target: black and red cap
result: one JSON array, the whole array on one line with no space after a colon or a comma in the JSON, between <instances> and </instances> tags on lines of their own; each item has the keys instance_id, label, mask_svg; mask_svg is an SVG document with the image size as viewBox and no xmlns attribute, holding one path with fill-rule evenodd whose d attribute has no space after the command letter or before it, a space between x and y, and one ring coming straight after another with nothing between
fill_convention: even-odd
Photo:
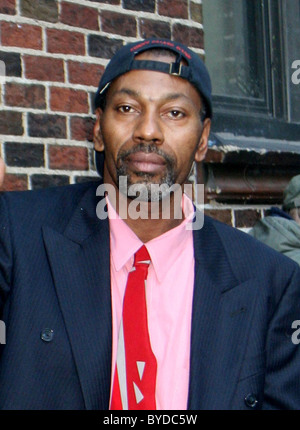
<instances>
[{"instance_id":1,"label":"black and red cap","mask_svg":"<svg viewBox=\"0 0 300 430\"><path fill-rule=\"evenodd\" d=\"M206 117L212 117L211 82L209 74L206 67L197 54L181 43L166 39L154 38L150 38L137 42L128 44L122 47L114 56L108 64L101 78L95 98L95 108L101 106L104 95L111 82L118 77L132 70L149 70L161 72L180 77L190 82L199 92L205 105ZM168 49L176 54L176 58L175 62L169 63L159 61L147 60L139 60L135 59L136 55L154 48ZM185 59L184 64L181 61Z\"/></svg>"}]
</instances>

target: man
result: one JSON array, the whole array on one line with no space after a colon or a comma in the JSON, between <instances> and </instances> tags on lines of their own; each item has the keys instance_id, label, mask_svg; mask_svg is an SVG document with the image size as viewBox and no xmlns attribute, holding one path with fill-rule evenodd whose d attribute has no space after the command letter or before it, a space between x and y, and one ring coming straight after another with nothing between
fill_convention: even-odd
<instances>
[{"instance_id":1,"label":"man","mask_svg":"<svg viewBox=\"0 0 300 430\"><path fill-rule=\"evenodd\" d=\"M6 193L1 200L0 292L2 316L7 328L6 344L2 348L0 367L0 408L5 409L252 409L296 409L300 407L299 349L291 326L300 316L300 274L296 264L243 233L206 217L202 228L192 228L196 214L189 198L181 193L194 161L201 162L205 157L212 113L209 76L201 60L184 45L167 40L149 39L128 45L114 56L101 79L96 97L95 147L98 165L105 150L103 184L91 183L24 193ZM166 216L163 206L166 200L170 216ZM181 204L179 211L175 201L179 193ZM135 258L143 250L143 260Z\"/></svg>"},{"instance_id":2,"label":"man","mask_svg":"<svg viewBox=\"0 0 300 430\"><path fill-rule=\"evenodd\" d=\"M300 182L300 175L295 175L290 181L284 191L283 198L283 204L282 209L273 206L267 213L267 216L257 222L253 228L249 232L252 236L297 262L300 266Z\"/></svg>"}]
</instances>

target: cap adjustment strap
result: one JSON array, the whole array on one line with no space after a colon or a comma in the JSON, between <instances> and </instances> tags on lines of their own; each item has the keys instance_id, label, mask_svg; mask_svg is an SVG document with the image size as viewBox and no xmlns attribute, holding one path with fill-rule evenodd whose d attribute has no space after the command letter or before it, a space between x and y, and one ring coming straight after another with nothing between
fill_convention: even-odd
<instances>
[{"instance_id":1,"label":"cap adjustment strap","mask_svg":"<svg viewBox=\"0 0 300 430\"><path fill-rule=\"evenodd\" d=\"M169 74L177 76L181 76L182 67L182 63L174 62L176 63L170 63L169 68Z\"/></svg>"},{"instance_id":2,"label":"cap adjustment strap","mask_svg":"<svg viewBox=\"0 0 300 430\"><path fill-rule=\"evenodd\" d=\"M190 75L190 71L188 66L184 66L179 62L168 63L164 62L147 60L133 60L131 65L130 70L146 70L157 71L173 75L183 77L181 78L189 79Z\"/></svg>"}]
</instances>

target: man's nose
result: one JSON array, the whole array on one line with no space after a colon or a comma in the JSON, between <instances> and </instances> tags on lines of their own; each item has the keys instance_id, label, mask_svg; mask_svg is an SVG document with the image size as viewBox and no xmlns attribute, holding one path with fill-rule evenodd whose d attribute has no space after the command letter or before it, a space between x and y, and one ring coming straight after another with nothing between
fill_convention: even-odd
<instances>
[{"instance_id":1,"label":"man's nose","mask_svg":"<svg viewBox=\"0 0 300 430\"><path fill-rule=\"evenodd\" d=\"M158 144L162 144L164 140L164 136L159 115L157 113L148 111L150 112L145 112L141 114L137 120L134 131L133 137L135 141L139 143L141 142L145 142Z\"/></svg>"}]
</instances>

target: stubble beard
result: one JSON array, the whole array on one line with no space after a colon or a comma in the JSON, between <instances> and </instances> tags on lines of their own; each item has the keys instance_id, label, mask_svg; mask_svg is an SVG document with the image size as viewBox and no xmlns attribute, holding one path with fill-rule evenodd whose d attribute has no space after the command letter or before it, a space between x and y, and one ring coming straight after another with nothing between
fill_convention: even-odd
<instances>
[{"instance_id":1,"label":"stubble beard","mask_svg":"<svg viewBox=\"0 0 300 430\"><path fill-rule=\"evenodd\" d=\"M119 152L117 160L117 177L119 185L122 177L126 177L127 181L127 189L123 190L119 188L122 193L126 192L127 197L130 199L135 199L146 202L157 202L162 200L169 195L169 189L175 184L176 170L176 161L173 157L161 150L154 144L146 144L141 143L129 150ZM154 153L162 157L165 162L165 174L155 179L159 175L146 172L136 172L132 173L128 171L127 157L137 152ZM133 180L133 175L141 178L137 180ZM129 188L134 196L128 194ZM140 192L141 189L144 192Z\"/></svg>"}]
</instances>

